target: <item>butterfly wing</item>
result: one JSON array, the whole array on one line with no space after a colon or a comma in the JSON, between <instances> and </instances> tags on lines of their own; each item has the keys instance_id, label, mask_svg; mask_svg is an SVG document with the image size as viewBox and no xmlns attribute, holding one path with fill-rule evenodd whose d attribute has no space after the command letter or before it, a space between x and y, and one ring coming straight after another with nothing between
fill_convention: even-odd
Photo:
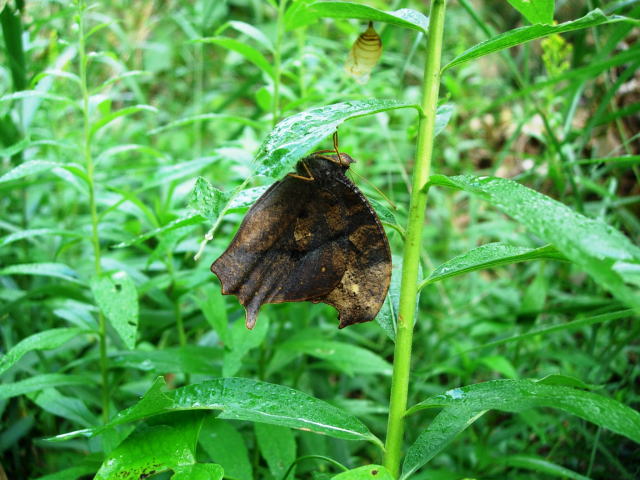
<instances>
[{"instance_id":1,"label":"butterfly wing","mask_svg":"<svg viewBox=\"0 0 640 480\"><path fill-rule=\"evenodd\" d=\"M382 226L374 210L359 189L344 175L337 175L333 191L344 200L347 228L346 268L342 279L332 291L314 300L333 305L339 312L340 328L354 324L373 320L383 305L390 284L392 264L390 248Z\"/></svg>"},{"instance_id":2,"label":"butterfly wing","mask_svg":"<svg viewBox=\"0 0 640 480\"><path fill-rule=\"evenodd\" d=\"M344 214L345 204L335 193L321 187L317 182L287 177L272 186L249 210L230 246L211 266L212 272L217 275L222 284L222 294L235 294L246 310L246 324L249 329L254 327L260 307L266 303L306 301L327 295L336 287L344 275L348 250L347 225Z\"/></svg>"}]
</instances>

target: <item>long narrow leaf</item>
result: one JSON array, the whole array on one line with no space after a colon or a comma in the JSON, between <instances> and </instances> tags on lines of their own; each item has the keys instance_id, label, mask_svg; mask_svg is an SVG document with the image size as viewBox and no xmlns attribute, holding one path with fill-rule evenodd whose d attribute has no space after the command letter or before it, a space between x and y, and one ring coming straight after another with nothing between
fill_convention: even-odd
<instances>
[{"instance_id":1,"label":"long narrow leaf","mask_svg":"<svg viewBox=\"0 0 640 480\"><path fill-rule=\"evenodd\" d=\"M443 395L438 395L418 404L410 409L406 414L411 414L423 409L445 407L409 449L404 462L402 478L406 478L444 449L455 437L486 412L490 410L497 410L509 412L518 412L531 408L546 407L559 409L625 436L634 441L640 442L640 413L611 398L565 386L551 385L529 380L497 380L450 390Z\"/></svg>"},{"instance_id":2,"label":"long narrow leaf","mask_svg":"<svg viewBox=\"0 0 640 480\"><path fill-rule=\"evenodd\" d=\"M71 282L79 284L83 284L83 283L76 271L64 264L60 263L31 263L29 264L18 264L7 267L0 270L0 275L22 275L45 276L59 278Z\"/></svg>"},{"instance_id":3,"label":"long narrow leaf","mask_svg":"<svg viewBox=\"0 0 640 480\"><path fill-rule=\"evenodd\" d=\"M242 378L221 378L187 386L166 394L161 391L164 385L164 379L160 376L151 388L136 405L119 413L109 424L99 428L76 431L54 437L54 440L64 440L80 435L89 436L99 434L107 428L163 413L175 411L198 410L206 409L220 411L218 418L259 422L300 429L347 440L364 440L372 442L381 447L382 443L360 420L335 406L297 390L279 385Z\"/></svg>"},{"instance_id":4,"label":"long narrow leaf","mask_svg":"<svg viewBox=\"0 0 640 480\"><path fill-rule=\"evenodd\" d=\"M190 214L172 221L165 225L135 237L130 240L114 245L113 248L122 248L138 244L148 239L158 235L164 233L180 228L188 226L196 225L205 221L205 217L199 214Z\"/></svg>"},{"instance_id":5,"label":"long narrow leaf","mask_svg":"<svg viewBox=\"0 0 640 480\"><path fill-rule=\"evenodd\" d=\"M522 44L536 39L545 37L552 34L558 34L581 29L592 27L603 24L624 21L632 21L634 20L618 16L606 16L600 9L595 9L579 19L570 21L557 25L547 25L537 24L519 28L506 32L472 47L467 50L447 64L442 69L443 71L480 57Z\"/></svg>"},{"instance_id":6,"label":"long narrow leaf","mask_svg":"<svg viewBox=\"0 0 640 480\"><path fill-rule=\"evenodd\" d=\"M272 79L275 79L275 73L271 64L261 52L245 43L231 38L219 37L197 39L198 42L214 44L236 52L243 56L247 60L255 65Z\"/></svg>"},{"instance_id":7,"label":"long narrow leaf","mask_svg":"<svg viewBox=\"0 0 640 480\"><path fill-rule=\"evenodd\" d=\"M492 177L480 178L468 175L450 177L436 175L431 177L429 184L446 186L464 190L488 202L527 227L537 236L556 247L563 255L584 270L599 284L608 290L621 301L634 308L640 308L640 295L637 288L626 284L634 284L633 274L634 268L640 266L640 248L633 244L625 235L599 220L588 218L574 211L565 205L542 194L510 180Z\"/></svg>"},{"instance_id":8,"label":"long narrow leaf","mask_svg":"<svg viewBox=\"0 0 640 480\"><path fill-rule=\"evenodd\" d=\"M473 271L521 262L540 259L566 260L553 246L548 245L535 249L498 243L492 243L478 247L451 259L436 268L420 286L420 288L432 283Z\"/></svg>"},{"instance_id":9,"label":"long narrow leaf","mask_svg":"<svg viewBox=\"0 0 640 480\"><path fill-rule=\"evenodd\" d=\"M0 357L0 375L12 366L23 356L30 351L39 350L48 350L57 348L77 336L85 332L82 328L58 328L37 333L22 340L7 352L4 356Z\"/></svg>"},{"instance_id":10,"label":"long narrow leaf","mask_svg":"<svg viewBox=\"0 0 640 480\"><path fill-rule=\"evenodd\" d=\"M307 10L301 15L302 19L302 24L306 24L319 18L325 17L332 18L348 18L387 23L391 25L417 30L424 33L428 32L428 18L421 13L415 10L406 8L394 11L383 11L370 6L352 2L345 2L330 1L326 2L317 2L310 5ZM297 19L293 19L292 23L296 23Z\"/></svg>"},{"instance_id":11,"label":"long narrow leaf","mask_svg":"<svg viewBox=\"0 0 640 480\"><path fill-rule=\"evenodd\" d=\"M62 386L76 385L86 385L92 382L91 377L82 375L70 375L54 373L33 376L17 382L0 384L0 400L17 396L32 392L39 391L44 389Z\"/></svg>"},{"instance_id":12,"label":"long narrow leaf","mask_svg":"<svg viewBox=\"0 0 640 480\"><path fill-rule=\"evenodd\" d=\"M256 174L276 178L280 177L289 171L297 161L314 148L325 138L335 132L338 126L347 120L390 110L404 108L414 108L420 110L418 105L401 103L394 100L371 99L373 100L354 101L338 103L305 111L289 117L279 122L269 134L261 146L256 159Z\"/></svg>"}]
</instances>

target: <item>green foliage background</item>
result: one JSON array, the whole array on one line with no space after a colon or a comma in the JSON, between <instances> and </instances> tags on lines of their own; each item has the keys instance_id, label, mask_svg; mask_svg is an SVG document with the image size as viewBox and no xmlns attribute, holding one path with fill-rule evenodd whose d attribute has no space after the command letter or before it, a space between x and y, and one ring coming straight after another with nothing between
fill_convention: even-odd
<instances>
[{"instance_id":1,"label":"green foliage background","mask_svg":"<svg viewBox=\"0 0 640 480\"><path fill-rule=\"evenodd\" d=\"M383 98L409 104L419 103L425 42L421 32L383 23L376 24L385 51L368 84L360 85L344 74L343 65L351 45L366 23L347 19L319 19L301 27L304 1L291 2L286 15L268 0L185 1L97 2L84 12L86 46L79 45L78 6L69 2L8 2L0 14L4 40L0 61L0 346L0 465L9 478L89 478L132 429L54 443L45 438L103 423L106 403L111 414L135 404L161 374L170 389L219 377L252 378L301 390L358 417L381 439L385 434L393 342L378 322L337 330L336 311L325 305L291 304L265 306L255 331L244 329L244 312L234 297L223 297L209 267L228 245L248 206L270 180L251 176L259 146L279 118L337 102ZM430 190L422 262L425 273L479 246L500 241L499 252L483 251L484 270L426 281L418 305L410 405L457 387L498 379L553 378L640 409L639 333L638 317L582 268L556 254L532 255L517 265L499 259L545 245L542 239L474 194L432 186ZM442 76L441 100L454 108L451 120L436 140L434 174L509 177L621 231L636 246L640 237L640 111L638 26L622 21L536 41L448 69ZM478 420L413 478L638 478L640 449L632 440L562 411L545 409L493 411ZM145 426L148 437L170 435L199 461L220 463L229 479L281 478L295 457L323 454L351 468L382 461L373 444L209 416L177 418ZM416 110L398 109L351 120L340 126L340 149L357 159L355 181L373 202L385 222L393 253L401 256L416 132ZM493 35L529 23L505 1L451 2L446 19L444 64ZM429 424L438 410L428 409L407 417L408 446ZM308 461L298 463L295 478L330 478L331 463ZM640 18L638 2L590 2L608 13ZM580 2L557 2L554 18L560 23L588 13ZM383 10L411 7L426 14L423 1L371 1L365 3ZM542 209L534 220L557 231L570 227ZM198 262L193 259L207 231L218 223ZM247 191L221 214L231 192L242 185ZM398 208L394 210L359 175L382 190ZM638 272L631 270L629 288L638 296ZM195 478L196 467L182 467L182 478ZM79 66L85 53L88 66L85 79ZM106 332L100 332L100 314L108 320ZM100 335L107 339L107 351L100 352ZM266 438L283 447L274 452ZM317 148L332 148L330 137ZM188 449L200 432L199 447ZM401 264L394 258L394 276Z\"/></svg>"}]
</instances>

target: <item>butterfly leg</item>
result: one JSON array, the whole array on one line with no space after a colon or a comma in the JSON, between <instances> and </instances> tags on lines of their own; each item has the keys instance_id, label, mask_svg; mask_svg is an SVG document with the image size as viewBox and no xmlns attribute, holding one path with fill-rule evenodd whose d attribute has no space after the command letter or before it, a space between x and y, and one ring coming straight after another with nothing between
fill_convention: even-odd
<instances>
[{"instance_id":1,"label":"butterfly leg","mask_svg":"<svg viewBox=\"0 0 640 480\"><path fill-rule=\"evenodd\" d=\"M307 177L300 175L295 174L290 172L287 176L288 176L302 180L307 181L314 181L315 179L313 176L306 163L302 162L302 164L309 176Z\"/></svg>"}]
</instances>

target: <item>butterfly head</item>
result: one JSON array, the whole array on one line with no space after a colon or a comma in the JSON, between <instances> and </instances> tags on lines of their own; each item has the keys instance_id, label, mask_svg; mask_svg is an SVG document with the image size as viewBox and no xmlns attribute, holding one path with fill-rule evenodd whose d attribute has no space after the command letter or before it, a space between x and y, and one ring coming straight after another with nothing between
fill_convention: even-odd
<instances>
[{"instance_id":1,"label":"butterfly head","mask_svg":"<svg viewBox=\"0 0 640 480\"><path fill-rule=\"evenodd\" d=\"M319 166L328 164L327 163L340 166L345 171L349 168L351 164L357 162L350 155L341 152L338 157L334 150L323 150L314 153L302 161L309 163L312 163Z\"/></svg>"}]
</instances>

